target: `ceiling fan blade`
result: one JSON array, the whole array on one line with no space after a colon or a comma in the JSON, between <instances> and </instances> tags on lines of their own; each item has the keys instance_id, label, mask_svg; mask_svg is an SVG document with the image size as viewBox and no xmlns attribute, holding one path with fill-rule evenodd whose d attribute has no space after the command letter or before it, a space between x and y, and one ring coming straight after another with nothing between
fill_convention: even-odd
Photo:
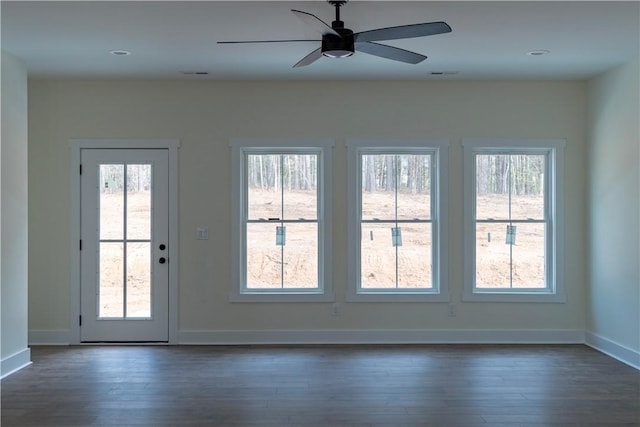
<instances>
[{"instance_id":1,"label":"ceiling fan blade","mask_svg":"<svg viewBox=\"0 0 640 427\"><path fill-rule=\"evenodd\" d=\"M360 51L366 53L384 58L407 63L414 64L421 62L428 58L425 56L417 53L391 46L369 42L359 42L355 44L356 51Z\"/></svg>"},{"instance_id":2,"label":"ceiling fan blade","mask_svg":"<svg viewBox=\"0 0 640 427\"><path fill-rule=\"evenodd\" d=\"M430 22L432 23L427 23L407 25L392 27L378 29L361 32L354 34L354 40L357 42L365 42L387 40L392 40L408 38L420 37L451 32L452 30L450 26L444 22Z\"/></svg>"},{"instance_id":3,"label":"ceiling fan blade","mask_svg":"<svg viewBox=\"0 0 640 427\"><path fill-rule=\"evenodd\" d=\"M291 11L299 18L306 23L324 35L329 34L340 36L333 28L320 19L314 15L310 13L302 11L292 9Z\"/></svg>"},{"instance_id":4,"label":"ceiling fan blade","mask_svg":"<svg viewBox=\"0 0 640 427\"><path fill-rule=\"evenodd\" d=\"M219 44L239 44L260 43L276 43L299 42L321 42L321 40L310 40L306 39L302 40L303 39L300 39L296 40L261 40L239 41L220 41L216 43Z\"/></svg>"},{"instance_id":5,"label":"ceiling fan blade","mask_svg":"<svg viewBox=\"0 0 640 427\"><path fill-rule=\"evenodd\" d=\"M294 65L293 68L295 68L309 65L322 57L322 52L321 48L318 48L307 55Z\"/></svg>"}]
</instances>

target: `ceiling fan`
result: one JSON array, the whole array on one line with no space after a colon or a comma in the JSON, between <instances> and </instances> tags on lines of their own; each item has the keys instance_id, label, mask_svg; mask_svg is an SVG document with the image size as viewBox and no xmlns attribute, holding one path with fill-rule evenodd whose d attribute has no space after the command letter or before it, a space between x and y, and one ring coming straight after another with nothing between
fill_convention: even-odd
<instances>
[{"instance_id":1,"label":"ceiling fan","mask_svg":"<svg viewBox=\"0 0 640 427\"><path fill-rule=\"evenodd\" d=\"M309 65L322 57L337 58L349 57L358 51L388 59L413 64L419 63L428 58L423 55L403 49L373 42L428 36L452 32L451 26L444 22L432 22L383 28L355 33L350 29L344 27L344 23L340 18L340 9L349 0L327 0L327 2L334 6L336 17L330 26L311 13L292 9L293 14L322 34L322 40L263 40L241 41L227 41L217 42L221 44L261 43L315 42L321 42L321 46L307 55L295 64L294 68Z\"/></svg>"}]
</instances>

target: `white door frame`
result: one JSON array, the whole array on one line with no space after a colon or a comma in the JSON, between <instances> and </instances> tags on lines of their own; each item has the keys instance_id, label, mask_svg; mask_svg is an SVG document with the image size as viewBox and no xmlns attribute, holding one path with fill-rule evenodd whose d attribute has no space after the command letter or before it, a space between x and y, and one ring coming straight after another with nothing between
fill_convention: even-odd
<instances>
[{"instance_id":1,"label":"white door frame","mask_svg":"<svg viewBox=\"0 0 640 427\"><path fill-rule=\"evenodd\" d=\"M82 149L167 149L169 156L169 235L168 256L171 261L169 272L169 344L178 344L178 279L179 275L178 204L178 150L180 146L180 141L175 139L74 139L69 142L71 150L71 235L70 245L71 251L70 327L69 342L74 345L81 344L81 336L79 323L81 302L80 297L80 250L79 246L80 238L80 155Z\"/></svg>"}]
</instances>

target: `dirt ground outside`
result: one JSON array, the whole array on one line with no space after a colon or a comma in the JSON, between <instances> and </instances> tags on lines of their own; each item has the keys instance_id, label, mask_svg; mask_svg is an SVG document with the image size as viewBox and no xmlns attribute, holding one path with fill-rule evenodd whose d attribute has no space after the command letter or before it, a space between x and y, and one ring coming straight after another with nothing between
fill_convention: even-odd
<instances>
[{"instance_id":1,"label":"dirt ground outside","mask_svg":"<svg viewBox=\"0 0 640 427\"><path fill-rule=\"evenodd\" d=\"M361 232L361 280L363 288L431 288L431 222L400 223L402 246L393 246L392 233L395 199L392 193L376 192L363 195L363 218L377 222L363 224ZM277 223L250 224L248 228L248 255L247 280L249 288L314 287L317 274L317 227L313 224L286 224L286 246L276 246L276 231ZM476 286L490 288L521 287L544 288L544 224L517 224L514 246L506 243L507 223L484 223L477 226L476 235L477 269ZM398 195L399 218L429 220L430 204L428 195L404 193ZM478 197L478 215L497 220L508 219L509 198L505 195L490 195ZM543 199L538 196L519 196L512 200L512 217L520 219L532 218L542 219ZM308 218L308 205L303 211L298 209L304 200L314 200L308 192L287 192L284 219ZM252 191L250 212L273 212L273 217L279 217L280 203L275 203L271 192ZM509 267L509 260L513 259L513 271Z\"/></svg>"},{"instance_id":2,"label":"dirt ground outside","mask_svg":"<svg viewBox=\"0 0 640 427\"><path fill-rule=\"evenodd\" d=\"M431 288L431 222L400 223L402 246L393 246L392 233L394 211L395 197L388 192L366 193L363 197L363 218L376 221L363 224L361 232L361 280L363 288ZM285 246L276 245L276 228L281 223L250 223L247 228L248 240L247 279L248 287L256 289L277 288L315 288L318 275L317 254L317 224L313 222L286 224ZM476 238L477 286L485 288L505 288L511 282L513 287L544 287L544 224L517 224L514 246L506 243L506 223L482 223L477 225ZM150 282L151 243L127 243L126 275L124 269L124 243L100 243L100 314L104 317L121 317L123 312L124 288L127 293L127 313L129 317L149 317L151 308ZM120 239L123 235L123 193L101 193L101 239ZM149 238L150 195L148 191L128 195L128 234L138 239ZM430 204L428 195L412 194L398 194L399 218L429 221ZM272 192L251 191L249 212L252 219L281 217L280 201ZM314 192L287 192L284 217L289 219L312 218L315 207ZM478 218L508 219L509 200L506 195L487 195L478 198ZM542 217L543 207L542 197L520 196L512 201L512 217L521 219ZM513 263L513 269L508 268L510 258Z\"/></svg>"},{"instance_id":3,"label":"dirt ground outside","mask_svg":"<svg viewBox=\"0 0 640 427\"><path fill-rule=\"evenodd\" d=\"M151 317L151 280L150 271L151 261L150 222L151 202L150 191L130 192L127 196L127 239L149 240L149 242L100 242L99 287L99 317L123 317L125 305L124 298L126 288L126 317ZM122 191L111 193L100 193L100 240L124 240L124 199ZM125 243L126 245L126 263L125 260Z\"/></svg>"}]
</instances>

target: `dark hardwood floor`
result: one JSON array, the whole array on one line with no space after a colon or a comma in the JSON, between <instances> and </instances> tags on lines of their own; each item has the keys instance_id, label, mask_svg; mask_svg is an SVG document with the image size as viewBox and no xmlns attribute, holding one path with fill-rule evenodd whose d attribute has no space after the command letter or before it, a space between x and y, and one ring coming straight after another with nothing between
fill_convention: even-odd
<instances>
[{"instance_id":1,"label":"dark hardwood floor","mask_svg":"<svg viewBox=\"0 0 640 427\"><path fill-rule=\"evenodd\" d=\"M476 426L492 427L509 426L640 426L640 372L585 346L577 345L544 346L478 345L414 345L410 346L344 346L214 347L176 346L32 347L32 365L1 381L1 427L62 426L142 426L155 427L178 426L392 426L396 427L417 425L445 427Z\"/></svg>"}]
</instances>

